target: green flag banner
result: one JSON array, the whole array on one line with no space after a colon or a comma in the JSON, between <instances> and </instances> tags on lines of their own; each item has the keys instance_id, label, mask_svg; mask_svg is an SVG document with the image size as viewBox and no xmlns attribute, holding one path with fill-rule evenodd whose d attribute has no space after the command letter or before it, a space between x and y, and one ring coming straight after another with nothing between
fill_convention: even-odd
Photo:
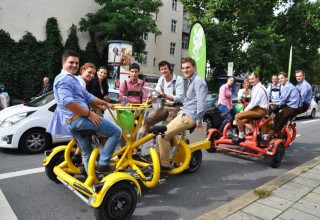
<instances>
[{"instance_id":1,"label":"green flag banner","mask_svg":"<svg viewBox=\"0 0 320 220\"><path fill-rule=\"evenodd\" d=\"M292 47L291 45L289 57L288 72L288 80L290 81L291 70L292 62Z\"/></svg>"},{"instance_id":2,"label":"green flag banner","mask_svg":"<svg viewBox=\"0 0 320 220\"><path fill-rule=\"evenodd\" d=\"M200 77L201 76L204 80L206 76L206 42L204 30L200 22L196 21L191 27L189 43L189 48L188 53L189 51L189 56L195 60L197 65L197 71Z\"/></svg>"}]
</instances>

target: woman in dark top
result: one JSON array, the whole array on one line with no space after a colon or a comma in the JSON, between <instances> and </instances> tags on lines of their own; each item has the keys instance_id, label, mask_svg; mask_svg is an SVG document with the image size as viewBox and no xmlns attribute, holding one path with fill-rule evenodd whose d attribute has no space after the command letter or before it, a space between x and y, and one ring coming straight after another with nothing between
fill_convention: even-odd
<instances>
[{"instance_id":1,"label":"woman in dark top","mask_svg":"<svg viewBox=\"0 0 320 220\"><path fill-rule=\"evenodd\" d=\"M108 89L109 89L107 77L107 68L105 67L99 67L97 74L93 79L93 80L88 83L87 83L86 87L88 91L88 92L101 99L103 99L107 101L108 103L110 100L110 98L108 96ZM103 111L99 109L94 109L95 113L99 114L97 115L103 116Z\"/></svg>"}]
</instances>

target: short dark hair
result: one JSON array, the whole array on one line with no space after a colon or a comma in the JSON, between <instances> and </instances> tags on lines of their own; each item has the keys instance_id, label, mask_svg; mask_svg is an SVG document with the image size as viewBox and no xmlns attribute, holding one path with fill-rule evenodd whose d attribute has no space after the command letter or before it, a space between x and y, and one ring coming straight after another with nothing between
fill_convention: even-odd
<instances>
[{"instance_id":1,"label":"short dark hair","mask_svg":"<svg viewBox=\"0 0 320 220\"><path fill-rule=\"evenodd\" d=\"M136 70L140 71L140 67L137 63L133 63L129 66L129 70L134 69L138 69Z\"/></svg>"},{"instance_id":2,"label":"short dark hair","mask_svg":"<svg viewBox=\"0 0 320 220\"><path fill-rule=\"evenodd\" d=\"M195 60L190 57L185 57L187 58L182 58L181 64L182 63L183 64L188 62L191 63L191 64L194 68L196 65L196 64Z\"/></svg>"},{"instance_id":3,"label":"short dark hair","mask_svg":"<svg viewBox=\"0 0 320 220\"><path fill-rule=\"evenodd\" d=\"M158 68L160 71L160 67L166 66L167 65L170 72L171 73L172 73L171 64L167 61L161 61L160 63L159 61Z\"/></svg>"},{"instance_id":4,"label":"short dark hair","mask_svg":"<svg viewBox=\"0 0 320 220\"><path fill-rule=\"evenodd\" d=\"M298 73L302 73L303 75L304 76L305 76L305 72L301 70L297 70L296 69L295 74Z\"/></svg>"},{"instance_id":5,"label":"short dark hair","mask_svg":"<svg viewBox=\"0 0 320 220\"><path fill-rule=\"evenodd\" d=\"M284 72L280 72L279 71L278 76L282 75L287 78L288 78L288 74Z\"/></svg>"},{"instance_id":6,"label":"short dark hair","mask_svg":"<svg viewBox=\"0 0 320 220\"><path fill-rule=\"evenodd\" d=\"M64 51L64 52L62 56L62 61L65 61L69 58L67 57L73 56L74 57L78 57L79 59L79 54L76 52L71 50L68 50Z\"/></svg>"},{"instance_id":7,"label":"short dark hair","mask_svg":"<svg viewBox=\"0 0 320 220\"><path fill-rule=\"evenodd\" d=\"M106 70L108 72L107 68L104 66L100 66L97 71L98 72L102 69Z\"/></svg>"}]
</instances>

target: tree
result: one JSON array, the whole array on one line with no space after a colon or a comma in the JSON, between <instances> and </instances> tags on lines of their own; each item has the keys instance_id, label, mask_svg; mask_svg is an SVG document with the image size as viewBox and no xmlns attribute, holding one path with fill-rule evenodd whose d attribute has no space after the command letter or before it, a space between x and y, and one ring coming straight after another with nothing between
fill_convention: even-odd
<instances>
[{"instance_id":1,"label":"tree","mask_svg":"<svg viewBox=\"0 0 320 220\"><path fill-rule=\"evenodd\" d=\"M58 25L57 19L53 17L49 18L48 19L46 25L46 40L44 41L45 47L45 51L46 59L45 66L46 64L47 75L53 80L55 76L60 73L61 69L61 65L62 60L61 59L63 51L63 48L62 39Z\"/></svg>"},{"instance_id":2,"label":"tree","mask_svg":"<svg viewBox=\"0 0 320 220\"><path fill-rule=\"evenodd\" d=\"M315 71L312 67L312 63L319 58L318 48L320 47L319 34L320 36L320 1L311 3L306 0L281 1L275 0L266 1L254 0L250 1L249 5L247 1L226 0L214 1L210 1L192 0L194 1L181 0L184 4L186 9L190 15L191 19L199 19L205 27L208 48L207 49L207 57L214 71L214 76L226 74L227 62L234 62L236 75L250 71L258 72L263 79L270 80L270 75L282 71L287 72L290 46L293 45L293 59L292 70L298 69L302 69L311 75Z\"/></svg>"},{"instance_id":3,"label":"tree","mask_svg":"<svg viewBox=\"0 0 320 220\"><path fill-rule=\"evenodd\" d=\"M145 49L145 44L141 36L145 33L151 33L160 34L153 16L158 12L159 8L162 4L161 0L116 0L118 1L110 0L94 0L103 7L96 12L87 14L80 22L80 31L88 31L94 34L96 39L104 49L108 40L124 40L132 42L135 58Z\"/></svg>"},{"instance_id":4,"label":"tree","mask_svg":"<svg viewBox=\"0 0 320 220\"><path fill-rule=\"evenodd\" d=\"M72 50L80 54L81 50L79 44L79 39L77 35L77 29L76 25L73 24L70 28L69 30L69 34L65 44L65 50Z\"/></svg>"}]
</instances>

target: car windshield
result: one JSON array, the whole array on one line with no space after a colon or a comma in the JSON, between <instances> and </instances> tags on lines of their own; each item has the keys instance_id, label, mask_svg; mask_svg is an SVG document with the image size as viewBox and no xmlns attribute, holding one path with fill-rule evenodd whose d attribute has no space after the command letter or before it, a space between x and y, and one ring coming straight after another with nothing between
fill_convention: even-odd
<instances>
[{"instance_id":1,"label":"car windshield","mask_svg":"<svg viewBox=\"0 0 320 220\"><path fill-rule=\"evenodd\" d=\"M54 101L54 94L55 93L52 92L48 93L27 103L26 105L30 107L39 107L44 105L52 101L53 99Z\"/></svg>"}]
</instances>

